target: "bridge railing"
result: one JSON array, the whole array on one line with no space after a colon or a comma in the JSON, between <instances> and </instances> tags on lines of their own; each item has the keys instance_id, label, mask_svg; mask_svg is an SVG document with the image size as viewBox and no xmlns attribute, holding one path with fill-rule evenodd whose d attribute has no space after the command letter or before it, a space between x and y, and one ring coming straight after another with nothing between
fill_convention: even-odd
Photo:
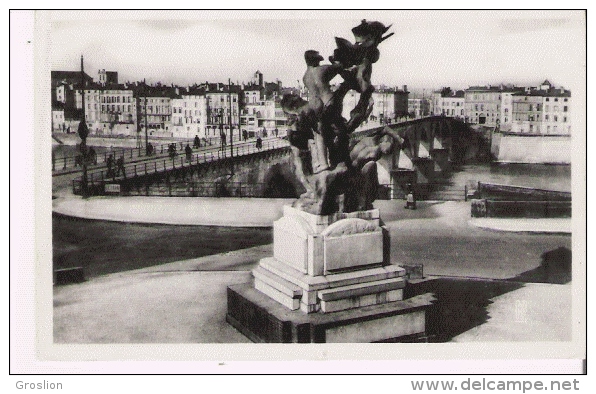
<instances>
[{"instance_id":1,"label":"bridge railing","mask_svg":"<svg viewBox=\"0 0 596 394\"><path fill-rule=\"evenodd\" d=\"M117 194L121 196L143 196L166 197L235 197L258 198L270 197L272 198L295 197L288 193L270 192L267 191L267 183L227 182L175 181L169 181L165 180L155 180L149 183L144 182L132 183L121 186L120 185L115 189L111 187L115 185L109 181L94 181L88 183L88 190L89 194L94 195ZM82 194L82 184L80 180L73 180L73 190L78 194Z\"/></svg>"},{"instance_id":2,"label":"bridge railing","mask_svg":"<svg viewBox=\"0 0 596 394\"><path fill-rule=\"evenodd\" d=\"M133 186L122 191L120 195L133 196L150 196L173 197L237 197L260 198L265 196L266 184L260 183L226 182L227 183L191 181L176 181L174 182L160 181L147 185Z\"/></svg>"},{"instance_id":3,"label":"bridge railing","mask_svg":"<svg viewBox=\"0 0 596 394\"><path fill-rule=\"evenodd\" d=\"M469 189L466 185L446 185L443 183L426 183L424 184L414 184L412 187L414 196L417 200L438 201L467 201ZM405 199L410 189L407 184L400 185L386 184L381 184L378 191L377 199L384 200L396 200Z\"/></svg>"},{"instance_id":4,"label":"bridge railing","mask_svg":"<svg viewBox=\"0 0 596 394\"><path fill-rule=\"evenodd\" d=\"M226 139L223 145L220 137L213 137L209 138L201 138L199 147L194 147L194 139L183 140L155 145L151 154L147 154L145 146L130 148L112 148L100 147L94 148L95 154L90 157L89 165L105 165L110 155L115 159L122 156L126 161L135 161L141 159L145 159L162 156L168 156L168 149L171 144L175 144L177 152L183 152L187 144L194 149L207 149L217 147L229 147L229 139ZM58 155L52 154L52 172L60 172L75 169L80 169L82 166L82 154ZM248 141L234 137L234 143L236 144ZM249 139L255 142L255 137ZM281 133L278 137L282 137Z\"/></svg>"},{"instance_id":5,"label":"bridge railing","mask_svg":"<svg viewBox=\"0 0 596 394\"><path fill-rule=\"evenodd\" d=\"M177 153L173 155L154 160L137 163L126 164L120 167L114 166L110 171L106 168L91 170L88 171L87 181L89 186L88 191L90 195L102 195L101 187L98 189L93 186L97 184L102 185L119 183L135 177L157 174L221 160L236 157L287 147L289 142L278 138L263 141L262 146L258 148L254 143L235 145L232 153L229 148L206 151L189 155ZM82 179L80 178L73 181L73 193L77 195L82 195Z\"/></svg>"}]
</instances>

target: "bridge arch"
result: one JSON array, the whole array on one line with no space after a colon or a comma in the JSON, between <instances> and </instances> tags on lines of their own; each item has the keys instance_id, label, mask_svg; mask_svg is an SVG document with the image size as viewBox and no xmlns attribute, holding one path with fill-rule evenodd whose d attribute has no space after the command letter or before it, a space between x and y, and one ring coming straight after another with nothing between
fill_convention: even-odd
<instances>
[{"instance_id":1,"label":"bridge arch","mask_svg":"<svg viewBox=\"0 0 596 394\"><path fill-rule=\"evenodd\" d=\"M306 191L297 178L290 163L287 162L283 163L277 163L269 167L263 178L263 197L270 198L296 198Z\"/></svg>"}]
</instances>

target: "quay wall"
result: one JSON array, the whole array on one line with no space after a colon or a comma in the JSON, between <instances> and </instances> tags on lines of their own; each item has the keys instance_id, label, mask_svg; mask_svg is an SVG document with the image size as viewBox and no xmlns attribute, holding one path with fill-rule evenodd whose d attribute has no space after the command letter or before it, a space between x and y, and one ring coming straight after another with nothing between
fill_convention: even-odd
<instances>
[{"instance_id":1,"label":"quay wall","mask_svg":"<svg viewBox=\"0 0 596 394\"><path fill-rule=\"evenodd\" d=\"M491 151L496 160L500 162L518 163L567 164L571 164L571 136L526 135L510 135L495 133L492 137Z\"/></svg>"}]
</instances>

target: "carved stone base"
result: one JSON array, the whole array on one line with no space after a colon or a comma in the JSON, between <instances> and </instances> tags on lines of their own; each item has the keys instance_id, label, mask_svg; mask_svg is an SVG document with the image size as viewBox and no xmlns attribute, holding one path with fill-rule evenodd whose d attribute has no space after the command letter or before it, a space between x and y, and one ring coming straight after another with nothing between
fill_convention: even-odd
<instances>
[{"instance_id":1,"label":"carved stone base","mask_svg":"<svg viewBox=\"0 0 596 394\"><path fill-rule=\"evenodd\" d=\"M424 341L426 337L425 325L426 315L434 300L432 294L423 294L404 301L391 302L383 304L331 313L306 314L298 310L292 311L254 288L251 283L228 286L228 312L225 320L254 342L261 343L365 343L386 341L401 342Z\"/></svg>"},{"instance_id":2,"label":"carved stone base","mask_svg":"<svg viewBox=\"0 0 596 394\"><path fill-rule=\"evenodd\" d=\"M422 335L425 331L425 310L431 304L431 294L416 300L403 301L406 282L406 269L389 263L389 234L380 221L378 209L329 215L315 215L286 205L283 217L274 223L274 256L262 259L253 272L254 282L245 286L228 288L228 321L254 341L279 342L366 342L396 339L403 336Z\"/></svg>"}]
</instances>

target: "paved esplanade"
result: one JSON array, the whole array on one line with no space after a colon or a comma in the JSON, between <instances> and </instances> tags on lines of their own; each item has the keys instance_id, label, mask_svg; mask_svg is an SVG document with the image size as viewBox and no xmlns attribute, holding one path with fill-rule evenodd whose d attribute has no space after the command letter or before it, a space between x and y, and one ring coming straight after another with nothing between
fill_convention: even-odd
<instances>
[{"instance_id":1,"label":"paved esplanade","mask_svg":"<svg viewBox=\"0 0 596 394\"><path fill-rule=\"evenodd\" d=\"M54 334L56 342L107 343L120 342L165 343L204 342L221 343L247 342L246 338L224 322L226 299L225 290L228 285L246 282L250 277L249 269L261 258L272 253L272 244L238 251L93 278L85 283L54 288ZM479 229L471 224L469 202L421 202L417 211L404 210L402 201L376 201L377 206L391 231L393 262L405 264L424 264L425 275L474 278L505 279L520 277L540 266L542 253L561 247L571 248L571 237L562 235L511 233ZM524 283L514 290L491 298L486 309L491 317L487 322L453 337L454 341L527 340L568 340L570 335L571 285L535 284ZM79 209L77 216L84 216L90 212L105 212L101 207L103 203L129 205L129 214L143 210L131 209L137 200L129 198L91 198L83 202L79 197L71 196L53 200L58 207L68 208L67 200L79 203L69 206ZM142 198L154 202L153 215L174 218L184 217L190 198ZM236 203L222 199L208 199L241 222L249 210L239 210L235 216L232 207L241 208L241 201L252 199L236 199ZM513 315L516 303L522 302L530 309L526 322ZM270 202L269 208L283 205L287 200ZM170 204L166 212L162 203ZM233 271L237 265L243 271Z\"/></svg>"}]
</instances>

